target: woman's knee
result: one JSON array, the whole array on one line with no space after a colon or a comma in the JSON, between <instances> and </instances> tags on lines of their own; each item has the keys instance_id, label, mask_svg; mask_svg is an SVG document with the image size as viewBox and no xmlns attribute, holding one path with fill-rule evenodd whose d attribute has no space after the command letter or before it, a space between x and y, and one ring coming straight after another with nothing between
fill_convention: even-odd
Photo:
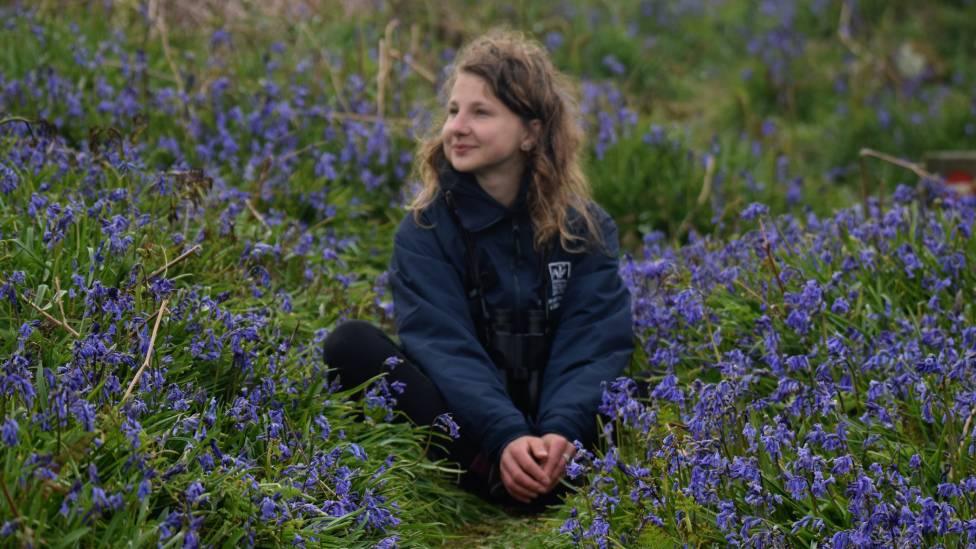
<instances>
[{"instance_id":1,"label":"woman's knee","mask_svg":"<svg viewBox=\"0 0 976 549\"><path fill-rule=\"evenodd\" d=\"M348 361L350 357L361 355L364 349L369 349L376 338L384 336L380 330L369 322L361 320L349 320L337 326L324 340L322 350L325 363L333 367L337 367Z\"/></svg>"}]
</instances>

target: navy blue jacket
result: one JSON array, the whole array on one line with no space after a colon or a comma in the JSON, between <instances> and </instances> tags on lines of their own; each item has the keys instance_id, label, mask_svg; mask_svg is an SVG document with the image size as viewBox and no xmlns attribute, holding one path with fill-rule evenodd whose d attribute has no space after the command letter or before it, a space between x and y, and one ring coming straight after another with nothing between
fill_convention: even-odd
<instances>
[{"instance_id":1,"label":"navy blue jacket","mask_svg":"<svg viewBox=\"0 0 976 549\"><path fill-rule=\"evenodd\" d=\"M542 266L542 255L533 248L534 235L526 202L527 183L523 183L513 207L505 208L480 187L472 176L449 170L442 175L437 199L421 214L422 227L415 222L411 211L402 221L396 234L390 272L398 334L405 352L440 390L460 427L481 441L481 451L496 460L507 443L523 435L557 433L571 440L589 441L595 438L595 416L601 395L601 383L618 377L632 358L633 344L630 297L619 276L617 230L612 218L596 206L606 249L573 254L558 246ZM533 425L508 398L502 376L479 341L465 292L465 244L442 195L451 189L463 228L471 233L482 262L489 261L498 273L498 284L484 290L489 307L520 310L543 307L540 298L545 282L541 276L550 277L549 301L555 321L550 357L543 373L538 415Z\"/></svg>"}]
</instances>

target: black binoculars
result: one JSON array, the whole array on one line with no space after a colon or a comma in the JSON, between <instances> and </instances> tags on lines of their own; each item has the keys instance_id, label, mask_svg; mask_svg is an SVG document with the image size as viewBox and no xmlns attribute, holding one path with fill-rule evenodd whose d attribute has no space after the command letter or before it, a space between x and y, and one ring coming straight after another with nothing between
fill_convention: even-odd
<instances>
[{"instance_id":1,"label":"black binoculars","mask_svg":"<svg viewBox=\"0 0 976 549\"><path fill-rule=\"evenodd\" d=\"M548 328L545 310L539 309L531 309L521 312L521 315L515 315L511 309L495 309L490 313L491 321L490 325L493 332L508 334L535 335L545 335Z\"/></svg>"},{"instance_id":2,"label":"black binoculars","mask_svg":"<svg viewBox=\"0 0 976 549\"><path fill-rule=\"evenodd\" d=\"M547 364L550 347L550 332L545 310L539 309L526 310L517 315L511 309L496 309L491 311L486 349L495 364L503 374L508 392L516 406L529 416L536 414L542 372Z\"/></svg>"}]
</instances>

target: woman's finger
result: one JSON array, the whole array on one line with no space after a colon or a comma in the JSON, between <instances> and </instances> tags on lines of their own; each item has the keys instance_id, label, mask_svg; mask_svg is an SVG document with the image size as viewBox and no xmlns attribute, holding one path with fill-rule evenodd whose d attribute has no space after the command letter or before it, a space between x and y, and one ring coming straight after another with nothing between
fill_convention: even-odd
<instances>
[{"instance_id":1,"label":"woman's finger","mask_svg":"<svg viewBox=\"0 0 976 549\"><path fill-rule=\"evenodd\" d=\"M527 447L525 451L515 452L513 456L522 472L528 476L533 483L538 485L538 491L542 491L549 483L549 478L540 466L530 454Z\"/></svg>"},{"instance_id":2,"label":"woman's finger","mask_svg":"<svg viewBox=\"0 0 976 549\"><path fill-rule=\"evenodd\" d=\"M548 449L550 458L546 462L545 473L553 481L552 486L559 480L554 477L561 477L569 458L566 457L568 443L563 440L551 440Z\"/></svg>"},{"instance_id":3,"label":"woman's finger","mask_svg":"<svg viewBox=\"0 0 976 549\"><path fill-rule=\"evenodd\" d=\"M531 453L536 460L545 464L549 455L547 446L543 440L538 438L534 438L528 441Z\"/></svg>"},{"instance_id":4,"label":"woman's finger","mask_svg":"<svg viewBox=\"0 0 976 549\"><path fill-rule=\"evenodd\" d=\"M503 464L501 467L502 480L507 490L512 497L521 502L527 503L536 497L536 494L528 490L515 481L513 476L507 467Z\"/></svg>"},{"instance_id":5,"label":"woman's finger","mask_svg":"<svg viewBox=\"0 0 976 549\"><path fill-rule=\"evenodd\" d=\"M514 455L508 460L503 460L501 464L502 470L506 473L513 483L518 484L525 492L533 497L543 490L544 486L534 480L522 470Z\"/></svg>"},{"instance_id":6,"label":"woman's finger","mask_svg":"<svg viewBox=\"0 0 976 549\"><path fill-rule=\"evenodd\" d=\"M534 497L546 491L547 483L540 482L532 477L523 470L518 463L515 463L510 471L510 475L515 482Z\"/></svg>"},{"instance_id":7,"label":"woman's finger","mask_svg":"<svg viewBox=\"0 0 976 549\"><path fill-rule=\"evenodd\" d=\"M500 465L507 473L510 479L514 484L518 484L524 492L528 494L530 498L534 498L540 493L544 492L546 485L533 479L530 475L526 473L521 465L522 460L533 461L528 454L528 448L527 441L517 441L508 446L503 453Z\"/></svg>"}]
</instances>

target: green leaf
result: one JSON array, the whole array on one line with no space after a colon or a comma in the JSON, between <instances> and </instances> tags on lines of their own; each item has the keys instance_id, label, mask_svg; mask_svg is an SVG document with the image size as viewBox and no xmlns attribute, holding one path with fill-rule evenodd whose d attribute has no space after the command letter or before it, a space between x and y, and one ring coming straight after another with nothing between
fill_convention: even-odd
<instances>
[{"instance_id":1,"label":"green leaf","mask_svg":"<svg viewBox=\"0 0 976 549\"><path fill-rule=\"evenodd\" d=\"M55 548L75 546L77 542L83 538L92 529L89 527L82 527L69 533L58 540L53 546Z\"/></svg>"}]
</instances>

